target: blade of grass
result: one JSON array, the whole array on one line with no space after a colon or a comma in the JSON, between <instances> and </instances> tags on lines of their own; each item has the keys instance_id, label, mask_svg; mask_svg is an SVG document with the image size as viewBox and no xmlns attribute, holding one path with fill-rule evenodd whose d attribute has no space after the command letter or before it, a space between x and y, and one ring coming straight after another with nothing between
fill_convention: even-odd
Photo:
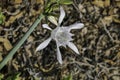
<instances>
[{"instance_id":1,"label":"blade of grass","mask_svg":"<svg viewBox=\"0 0 120 80\"><path fill-rule=\"evenodd\" d=\"M33 31L44 17L44 15L42 13L33 24L26 34L25 34L15 47L11 50L8 54L2 61L1 63L0 61L0 71L7 63L7 62L11 60L13 56L16 52L18 50L28 37Z\"/></svg>"}]
</instances>

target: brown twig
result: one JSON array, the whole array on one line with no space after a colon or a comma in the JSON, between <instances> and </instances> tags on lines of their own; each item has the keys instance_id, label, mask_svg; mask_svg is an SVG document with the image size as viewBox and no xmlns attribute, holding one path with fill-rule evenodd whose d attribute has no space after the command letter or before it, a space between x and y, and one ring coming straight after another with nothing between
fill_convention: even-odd
<instances>
[{"instance_id":1,"label":"brown twig","mask_svg":"<svg viewBox=\"0 0 120 80\"><path fill-rule=\"evenodd\" d=\"M114 40L110 33L107 29L102 19L99 20L102 22L104 29L110 38L112 42L113 41L114 43Z\"/></svg>"}]
</instances>

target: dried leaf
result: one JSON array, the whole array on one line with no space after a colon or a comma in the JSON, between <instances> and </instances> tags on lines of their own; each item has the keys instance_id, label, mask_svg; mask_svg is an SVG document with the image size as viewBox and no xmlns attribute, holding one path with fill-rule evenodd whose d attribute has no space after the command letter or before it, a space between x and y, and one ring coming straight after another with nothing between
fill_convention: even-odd
<instances>
[{"instance_id":1,"label":"dried leaf","mask_svg":"<svg viewBox=\"0 0 120 80\"><path fill-rule=\"evenodd\" d=\"M107 60L109 59L105 60L105 62L111 64L112 65L116 65L114 64L116 63L111 60Z\"/></svg>"},{"instance_id":2,"label":"dried leaf","mask_svg":"<svg viewBox=\"0 0 120 80\"><path fill-rule=\"evenodd\" d=\"M21 12L15 16L11 16L9 20L6 22L5 21L5 26L8 26L12 23L17 19L20 18L23 14L24 12L25 11Z\"/></svg>"},{"instance_id":3,"label":"dried leaf","mask_svg":"<svg viewBox=\"0 0 120 80\"><path fill-rule=\"evenodd\" d=\"M110 0L105 0L104 6L106 7L110 6Z\"/></svg>"},{"instance_id":4,"label":"dried leaf","mask_svg":"<svg viewBox=\"0 0 120 80\"><path fill-rule=\"evenodd\" d=\"M104 75L104 80L108 80L106 75L105 77Z\"/></svg>"},{"instance_id":5,"label":"dried leaf","mask_svg":"<svg viewBox=\"0 0 120 80\"><path fill-rule=\"evenodd\" d=\"M106 16L106 18L105 16L103 20L105 25L109 26L110 24L113 20L113 16Z\"/></svg>"},{"instance_id":6,"label":"dried leaf","mask_svg":"<svg viewBox=\"0 0 120 80\"><path fill-rule=\"evenodd\" d=\"M4 46L6 49L8 51L13 48L12 47L12 46L8 39L5 39L4 42Z\"/></svg>"},{"instance_id":7,"label":"dried leaf","mask_svg":"<svg viewBox=\"0 0 120 80\"><path fill-rule=\"evenodd\" d=\"M116 1L116 4L119 8L120 6L120 1L118 1L120 0Z\"/></svg>"},{"instance_id":8,"label":"dried leaf","mask_svg":"<svg viewBox=\"0 0 120 80\"><path fill-rule=\"evenodd\" d=\"M119 76L115 75L113 76L113 80L120 80L120 76L118 75ZM115 74L119 74L119 70L114 70L113 74L114 73Z\"/></svg>"},{"instance_id":9,"label":"dried leaf","mask_svg":"<svg viewBox=\"0 0 120 80\"><path fill-rule=\"evenodd\" d=\"M14 59L12 62L13 67L18 71L18 68L21 66L17 64L19 63L18 62Z\"/></svg>"},{"instance_id":10,"label":"dried leaf","mask_svg":"<svg viewBox=\"0 0 120 80\"><path fill-rule=\"evenodd\" d=\"M8 51L13 48L12 47L12 46L8 39L0 37L0 42L3 42L4 46L6 49Z\"/></svg>"},{"instance_id":11,"label":"dried leaf","mask_svg":"<svg viewBox=\"0 0 120 80\"><path fill-rule=\"evenodd\" d=\"M4 51L3 50L3 46L1 44L0 46L0 52Z\"/></svg>"},{"instance_id":12,"label":"dried leaf","mask_svg":"<svg viewBox=\"0 0 120 80\"><path fill-rule=\"evenodd\" d=\"M4 42L4 38L0 37L0 42Z\"/></svg>"},{"instance_id":13,"label":"dried leaf","mask_svg":"<svg viewBox=\"0 0 120 80\"><path fill-rule=\"evenodd\" d=\"M44 4L44 0L36 0L36 3L38 4L41 3L39 4Z\"/></svg>"},{"instance_id":14,"label":"dried leaf","mask_svg":"<svg viewBox=\"0 0 120 80\"><path fill-rule=\"evenodd\" d=\"M101 0L96 0L91 3L95 5L96 5L96 6L104 8L104 2Z\"/></svg>"},{"instance_id":15,"label":"dried leaf","mask_svg":"<svg viewBox=\"0 0 120 80\"><path fill-rule=\"evenodd\" d=\"M18 4L22 3L22 0L14 0L16 1L13 3Z\"/></svg>"},{"instance_id":16,"label":"dried leaf","mask_svg":"<svg viewBox=\"0 0 120 80\"><path fill-rule=\"evenodd\" d=\"M120 52L117 53L117 58L120 59Z\"/></svg>"},{"instance_id":17,"label":"dried leaf","mask_svg":"<svg viewBox=\"0 0 120 80\"><path fill-rule=\"evenodd\" d=\"M115 17L113 17L113 21L117 23L120 23L120 19L119 19Z\"/></svg>"},{"instance_id":18,"label":"dried leaf","mask_svg":"<svg viewBox=\"0 0 120 80\"><path fill-rule=\"evenodd\" d=\"M106 0L104 1L100 0L96 0L92 2L93 4L99 7L103 7L102 8L110 6L110 0Z\"/></svg>"}]
</instances>

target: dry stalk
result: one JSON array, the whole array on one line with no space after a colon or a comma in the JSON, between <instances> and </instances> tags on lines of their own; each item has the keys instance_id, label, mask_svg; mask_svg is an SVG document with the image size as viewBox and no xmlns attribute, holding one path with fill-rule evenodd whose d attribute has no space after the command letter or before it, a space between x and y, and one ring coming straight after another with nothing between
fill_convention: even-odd
<instances>
[{"instance_id":1,"label":"dry stalk","mask_svg":"<svg viewBox=\"0 0 120 80\"><path fill-rule=\"evenodd\" d=\"M113 43L114 41L114 40L110 33L107 29L102 19L99 20L102 22L104 29L110 38Z\"/></svg>"}]
</instances>

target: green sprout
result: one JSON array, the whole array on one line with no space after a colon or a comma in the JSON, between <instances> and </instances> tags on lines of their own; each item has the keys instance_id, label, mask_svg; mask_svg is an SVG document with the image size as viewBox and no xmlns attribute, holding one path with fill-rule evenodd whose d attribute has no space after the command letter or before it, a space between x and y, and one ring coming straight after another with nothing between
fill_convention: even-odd
<instances>
[{"instance_id":1,"label":"green sprout","mask_svg":"<svg viewBox=\"0 0 120 80\"><path fill-rule=\"evenodd\" d=\"M0 13L0 24L3 24L5 20L5 17L1 11Z\"/></svg>"}]
</instances>

